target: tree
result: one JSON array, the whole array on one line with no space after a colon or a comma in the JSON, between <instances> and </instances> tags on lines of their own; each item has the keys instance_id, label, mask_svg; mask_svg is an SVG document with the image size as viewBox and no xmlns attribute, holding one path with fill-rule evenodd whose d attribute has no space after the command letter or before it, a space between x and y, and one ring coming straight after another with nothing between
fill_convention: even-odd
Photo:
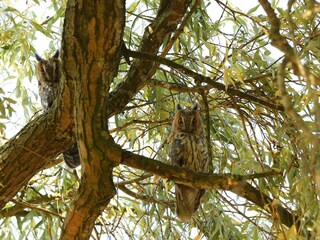
<instances>
[{"instance_id":1,"label":"tree","mask_svg":"<svg viewBox=\"0 0 320 240\"><path fill-rule=\"evenodd\" d=\"M23 11L2 4L1 45L2 84L15 82L14 90L7 92L0 88L1 133L5 141L6 127L17 106L21 106L28 121L17 134L6 141L1 148L0 180L1 238L14 239L17 235L45 239L129 239L201 239L316 239L320 232L319 205L320 158L319 148L319 44L319 4L314 1L289 1L285 8L260 0L246 12L222 1L161 0L159 5L156 1L78 1L70 0L65 3L51 3L54 14L41 23L37 21L31 7ZM212 167L211 174L202 174L172 166L167 162L168 148L166 142L170 129L175 103L186 104L196 100L201 106L206 129ZM34 108L33 88L26 90L28 81L22 80L26 77L34 84L34 61L28 56L36 51L33 40L39 31L56 42L61 41L63 78L60 96L49 111L43 113ZM208 189L200 210L191 223L183 224L177 220L174 213L173 182ZM82 168L72 172L62 163L59 154L74 142L78 143ZM123 57L130 58L130 66ZM215 16L212 9L218 9Z\"/></svg>"}]
</instances>

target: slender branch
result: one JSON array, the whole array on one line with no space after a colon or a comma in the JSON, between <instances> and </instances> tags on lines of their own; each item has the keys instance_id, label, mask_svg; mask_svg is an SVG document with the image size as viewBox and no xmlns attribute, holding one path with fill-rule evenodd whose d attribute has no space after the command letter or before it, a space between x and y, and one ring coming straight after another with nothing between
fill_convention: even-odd
<instances>
[{"instance_id":1,"label":"slender branch","mask_svg":"<svg viewBox=\"0 0 320 240\"><path fill-rule=\"evenodd\" d=\"M267 74L263 74L259 76L245 79L244 78L243 83L241 82L237 82L236 81L235 86L239 86L243 84L244 83L246 84L257 81L268 78L272 77L274 75L271 73L265 73Z\"/></svg>"},{"instance_id":2,"label":"slender branch","mask_svg":"<svg viewBox=\"0 0 320 240\"><path fill-rule=\"evenodd\" d=\"M150 174L146 174L144 175L143 175L140 177L133 179L125 181L119 182L120 183L115 183L115 187L116 187L129 184L134 183L136 183L148 178L152 177L154 175Z\"/></svg>"},{"instance_id":3,"label":"slender branch","mask_svg":"<svg viewBox=\"0 0 320 240\"><path fill-rule=\"evenodd\" d=\"M234 16L236 14L247 18L251 20L253 23L258 24L261 29L266 30L265 26L264 26L257 21L252 17L244 13L233 9L229 6L221 1L217 0L217 3L232 12ZM233 17L236 19L236 16Z\"/></svg>"},{"instance_id":4,"label":"slender branch","mask_svg":"<svg viewBox=\"0 0 320 240\"><path fill-rule=\"evenodd\" d=\"M205 117L206 141L207 149L212 149L211 134L211 124L210 111L207 96L204 90L203 89L200 93L204 106L205 113ZM213 154L212 151L208 151L208 154L209 162L213 163L212 162L213 158ZM209 168L211 172L213 169L213 164L210 164Z\"/></svg>"},{"instance_id":5,"label":"slender branch","mask_svg":"<svg viewBox=\"0 0 320 240\"><path fill-rule=\"evenodd\" d=\"M179 92L201 92L202 88L204 90L208 90L212 88L210 85L208 85L200 87L187 87L183 85L175 83L167 82L160 81L155 79L151 79L148 83L148 86L156 86Z\"/></svg>"},{"instance_id":6,"label":"slender branch","mask_svg":"<svg viewBox=\"0 0 320 240\"><path fill-rule=\"evenodd\" d=\"M233 95L251 101L258 103L267 107L281 111L283 111L283 107L279 104L273 103L271 100L267 101L264 100L244 92L234 89L216 81L209 77L204 76L193 71L189 69L170 60L154 55L146 53L133 51L129 50L128 53L131 57L139 58L143 59L147 59L151 61L159 62L185 74L188 76L193 78L197 82L202 83L206 83L217 89L222 91L229 95Z\"/></svg>"},{"instance_id":7,"label":"slender branch","mask_svg":"<svg viewBox=\"0 0 320 240\"><path fill-rule=\"evenodd\" d=\"M268 1L269 0L259 0L259 2L265 11L271 25L270 32L270 37L272 44L285 54L286 58L292 63L293 67L294 73L302 76L312 84L320 86L320 79L309 71L309 69L302 64L293 47L291 47L285 37L280 34L280 25L281 23L275 12Z\"/></svg>"},{"instance_id":8,"label":"slender branch","mask_svg":"<svg viewBox=\"0 0 320 240\"><path fill-rule=\"evenodd\" d=\"M129 121L124 124L123 125L116 128L111 129L109 132L112 133L120 131L127 128L129 126L135 124L167 124L172 123L172 120L168 119L164 119L164 120L153 121L139 120L135 120Z\"/></svg>"},{"instance_id":9,"label":"slender branch","mask_svg":"<svg viewBox=\"0 0 320 240\"><path fill-rule=\"evenodd\" d=\"M255 222L248 216L242 212L235 206L234 207L234 203L233 205L232 202L227 199L224 195L218 192L219 199L221 199L229 204L231 207L233 209L240 215L248 221L253 225L255 225L260 231L267 232L269 234L271 234L271 231L269 232L262 227L257 223Z\"/></svg>"},{"instance_id":10,"label":"slender branch","mask_svg":"<svg viewBox=\"0 0 320 240\"><path fill-rule=\"evenodd\" d=\"M139 199L143 201L151 203L155 203L160 204L166 207L172 207L174 206L173 202L166 202L162 201L150 196L144 195L134 192L129 189L124 185L119 185L118 188L122 191L128 195L137 199Z\"/></svg>"},{"instance_id":11,"label":"slender branch","mask_svg":"<svg viewBox=\"0 0 320 240\"><path fill-rule=\"evenodd\" d=\"M292 100L287 92L285 84L285 69L289 61L285 58L282 63L279 67L278 76L277 76L279 92L281 97L282 103L285 109L285 112L292 118L295 125L297 125L298 129L301 129L303 133L308 141L313 142L316 147L319 143L319 139L318 136L314 135L311 128L306 123L302 118L293 108Z\"/></svg>"},{"instance_id":12,"label":"slender branch","mask_svg":"<svg viewBox=\"0 0 320 240\"><path fill-rule=\"evenodd\" d=\"M61 219L64 219L62 218L64 217L59 214L55 212L42 208L36 206L32 204L18 201L14 199L10 200L15 203L15 204L20 206L24 208L28 208L32 210L35 210L43 212L46 214L49 214L57 217Z\"/></svg>"}]
</instances>

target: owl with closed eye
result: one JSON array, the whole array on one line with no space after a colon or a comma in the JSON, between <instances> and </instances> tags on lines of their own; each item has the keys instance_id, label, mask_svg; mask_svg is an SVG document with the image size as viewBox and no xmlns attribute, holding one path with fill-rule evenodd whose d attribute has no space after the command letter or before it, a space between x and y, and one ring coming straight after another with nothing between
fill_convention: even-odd
<instances>
[{"instance_id":1,"label":"owl with closed eye","mask_svg":"<svg viewBox=\"0 0 320 240\"><path fill-rule=\"evenodd\" d=\"M38 81L38 85L41 104L44 110L48 110L51 106L58 95L60 87L61 67L59 56L59 51L57 50L55 54L51 58L47 59L43 59L37 54L34 54L38 62L37 67L38 77L39 75Z\"/></svg>"},{"instance_id":2,"label":"owl with closed eye","mask_svg":"<svg viewBox=\"0 0 320 240\"><path fill-rule=\"evenodd\" d=\"M192 108L184 109L178 104L177 109L172 125L172 130L168 140L170 151L169 156L172 164L199 172L209 172L209 158L204 129L200 113L198 104L193 104ZM175 184L176 209L176 213L180 221L185 222L190 221L199 207L201 199L206 190L194 188L180 184Z\"/></svg>"}]
</instances>

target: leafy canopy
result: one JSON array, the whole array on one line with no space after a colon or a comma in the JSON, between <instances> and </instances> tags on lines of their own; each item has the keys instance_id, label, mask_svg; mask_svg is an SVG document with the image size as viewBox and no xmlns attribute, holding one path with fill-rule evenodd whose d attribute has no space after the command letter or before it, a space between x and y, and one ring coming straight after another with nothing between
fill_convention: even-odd
<instances>
[{"instance_id":1,"label":"leafy canopy","mask_svg":"<svg viewBox=\"0 0 320 240\"><path fill-rule=\"evenodd\" d=\"M179 101L183 106L195 101L200 104L206 129L213 173L251 174L276 170L283 175L251 180L252 185L273 199L273 204L280 204L300 217L300 228L288 228L282 225L277 215L268 213L253 203L227 191L207 191L202 206L194 220L189 224L182 224L175 217L174 209L173 184L156 176L122 165L114 169L113 178L118 190L116 197L112 199L108 207L96 221L92 238L121 239L271 239L302 239L315 238L320 229L319 208L320 181L319 150L319 62L320 56L319 5L313 1L295 1L294 5L287 5L280 1L272 1L272 6L280 21L279 32L293 49L293 58L302 65L285 64L284 59L289 57L290 51L270 42L275 37L270 30L272 23L259 3L252 0L250 10L231 2L203 0L197 7L190 7L184 21L179 25L178 34L163 39L163 44L159 52L165 52L163 57L207 78L197 78L169 64L160 64L146 86L139 91L122 112L109 119L109 128L116 142L126 149L164 162L168 162L168 147L166 143L175 106ZM2 143L15 134L35 114L41 114L37 86L34 55L36 51L48 56L60 45L65 6L65 1L52 1L48 3L29 1L18 6L9 0L0 3L0 131ZM62 223L77 188L80 176L79 170L72 172L62 163L37 174L1 211L0 230L1 239L33 238L38 239L56 239L61 233ZM146 0L142 1L127 1L124 41L128 49L138 51L145 27L156 18L159 1ZM130 66L123 59L120 64L118 76L114 79L111 90L123 81ZM222 89L212 83L219 83Z\"/></svg>"}]
</instances>

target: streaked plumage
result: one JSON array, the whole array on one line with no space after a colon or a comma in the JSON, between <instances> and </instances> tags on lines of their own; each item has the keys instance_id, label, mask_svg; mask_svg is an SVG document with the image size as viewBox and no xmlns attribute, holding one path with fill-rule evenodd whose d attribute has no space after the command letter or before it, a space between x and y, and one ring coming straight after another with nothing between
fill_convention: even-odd
<instances>
[{"instance_id":1,"label":"streaked plumage","mask_svg":"<svg viewBox=\"0 0 320 240\"><path fill-rule=\"evenodd\" d=\"M60 87L61 67L59 56L59 51L58 50L52 57L47 60L41 58L39 55L35 54L36 58L38 61L37 69L38 73L38 83L39 93L41 101L41 104L44 110L48 110L51 106L58 95Z\"/></svg>"},{"instance_id":2,"label":"streaked plumage","mask_svg":"<svg viewBox=\"0 0 320 240\"><path fill-rule=\"evenodd\" d=\"M46 111L51 107L55 100L58 96L60 89L61 67L61 63L59 57L59 53L58 49L53 56L47 60L42 58L37 54L34 54L38 62L37 68L38 76L38 82L39 94L41 101L42 108ZM76 142L72 146L63 153L64 159L66 163L69 167L74 168L80 165L80 160Z\"/></svg>"},{"instance_id":3,"label":"streaked plumage","mask_svg":"<svg viewBox=\"0 0 320 240\"><path fill-rule=\"evenodd\" d=\"M169 138L170 152L170 159L172 164L199 172L209 172L209 161L205 135L203 125L197 103L190 109L182 109L179 104L173 121L171 134ZM186 222L190 220L199 207L201 198L206 190L193 188L179 184L175 184L176 206L176 212L178 217L181 221Z\"/></svg>"}]
</instances>

